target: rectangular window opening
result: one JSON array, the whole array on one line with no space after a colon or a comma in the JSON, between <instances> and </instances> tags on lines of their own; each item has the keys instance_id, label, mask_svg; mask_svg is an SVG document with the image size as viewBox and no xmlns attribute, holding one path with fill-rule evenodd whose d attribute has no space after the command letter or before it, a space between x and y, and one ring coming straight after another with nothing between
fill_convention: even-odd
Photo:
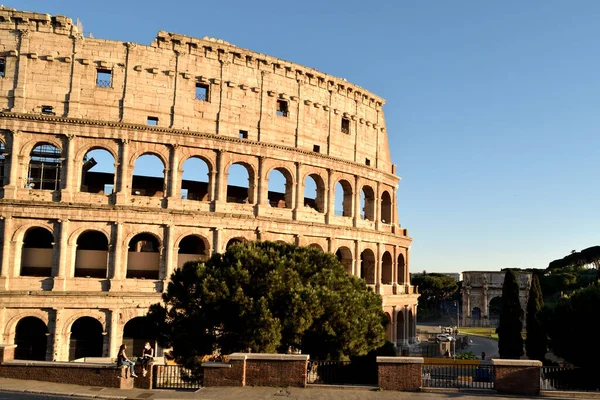
<instances>
[{"instance_id":1,"label":"rectangular window opening","mask_svg":"<svg viewBox=\"0 0 600 400\"><path fill-rule=\"evenodd\" d=\"M371 164L371 160L367 158L365 160L365 164L368 166L372 165Z\"/></svg>"},{"instance_id":2,"label":"rectangular window opening","mask_svg":"<svg viewBox=\"0 0 600 400\"><path fill-rule=\"evenodd\" d=\"M44 114L51 115L55 115L54 111L53 110L53 106L46 105L42 105L41 108L41 113Z\"/></svg>"},{"instance_id":3,"label":"rectangular window opening","mask_svg":"<svg viewBox=\"0 0 600 400\"><path fill-rule=\"evenodd\" d=\"M195 95L195 99L201 101L209 101L209 86L205 84L197 83L196 82Z\"/></svg>"},{"instance_id":4,"label":"rectangular window opening","mask_svg":"<svg viewBox=\"0 0 600 400\"><path fill-rule=\"evenodd\" d=\"M5 60L4 58L0 58L0 78L4 77L5 75Z\"/></svg>"},{"instance_id":5,"label":"rectangular window opening","mask_svg":"<svg viewBox=\"0 0 600 400\"><path fill-rule=\"evenodd\" d=\"M313 151L319 153L320 151L320 146L318 145L313 145Z\"/></svg>"},{"instance_id":6,"label":"rectangular window opening","mask_svg":"<svg viewBox=\"0 0 600 400\"><path fill-rule=\"evenodd\" d=\"M240 130L239 133L239 138L242 139L248 139L248 131L244 130Z\"/></svg>"},{"instance_id":7,"label":"rectangular window opening","mask_svg":"<svg viewBox=\"0 0 600 400\"><path fill-rule=\"evenodd\" d=\"M276 115L284 117L287 117L288 115L288 105L287 101L281 100L277 100L277 106Z\"/></svg>"},{"instance_id":8,"label":"rectangular window opening","mask_svg":"<svg viewBox=\"0 0 600 400\"><path fill-rule=\"evenodd\" d=\"M148 116L147 121L147 125L150 126L157 126L158 124L158 117L156 117Z\"/></svg>"},{"instance_id":9,"label":"rectangular window opening","mask_svg":"<svg viewBox=\"0 0 600 400\"><path fill-rule=\"evenodd\" d=\"M98 87L111 88L112 86L112 71L107 69L97 69L97 73L96 86Z\"/></svg>"},{"instance_id":10,"label":"rectangular window opening","mask_svg":"<svg viewBox=\"0 0 600 400\"><path fill-rule=\"evenodd\" d=\"M341 127L341 131L344 133L349 134L350 132L350 120L346 118L342 118Z\"/></svg>"}]
</instances>

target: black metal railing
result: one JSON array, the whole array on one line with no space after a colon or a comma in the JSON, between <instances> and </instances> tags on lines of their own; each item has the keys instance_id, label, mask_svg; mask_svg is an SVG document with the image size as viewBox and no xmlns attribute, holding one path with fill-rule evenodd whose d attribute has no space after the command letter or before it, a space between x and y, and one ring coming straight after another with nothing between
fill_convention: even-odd
<instances>
[{"instance_id":1,"label":"black metal railing","mask_svg":"<svg viewBox=\"0 0 600 400\"><path fill-rule=\"evenodd\" d=\"M422 367L422 386L433 388L465 388L494 389L493 365L461 364L424 364Z\"/></svg>"},{"instance_id":2,"label":"black metal railing","mask_svg":"<svg viewBox=\"0 0 600 400\"><path fill-rule=\"evenodd\" d=\"M111 86L111 80L109 80L97 79L96 84L97 87L110 88Z\"/></svg>"},{"instance_id":3,"label":"black metal railing","mask_svg":"<svg viewBox=\"0 0 600 400\"><path fill-rule=\"evenodd\" d=\"M590 368L565 367L551 366L545 366L541 368L541 390L555 391L600 391L600 382L597 376L597 371Z\"/></svg>"},{"instance_id":4,"label":"black metal railing","mask_svg":"<svg viewBox=\"0 0 600 400\"><path fill-rule=\"evenodd\" d=\"M203 101L207 101L208 99L208 93L203 91L197 91L195 94L195 100Z\"/></svg>"},{"instance_id":5,"label":"black metal railing","mask_svg":"<svg viewBox=\"0 0 600 400\"><path fill-rule=\"evenodd\" d=\"M160 365L155 366L153 387L159 389L198 389L202 387L203 381L203 376L197 377L192 377L190 370L178 365Z\"/></svg>"},{"instance_id":6,"label":"black metal railing","mask_svg":"<svg viewBox=\"0 0 600 400\"><path fill-rule=\"evenodd\" d=\"M364 363L345 361L332 361L310 360L308 366L307 375L309 384L340 385L361 385L376 386L378 377L377 372L377 363Z\"/></svg>"}]
</instances>

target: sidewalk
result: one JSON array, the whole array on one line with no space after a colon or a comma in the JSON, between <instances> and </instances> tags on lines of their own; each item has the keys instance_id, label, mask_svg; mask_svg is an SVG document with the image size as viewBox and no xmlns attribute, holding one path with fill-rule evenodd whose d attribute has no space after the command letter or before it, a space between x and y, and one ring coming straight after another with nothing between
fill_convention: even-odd
<instances>
[{"instance_id":1,"label":"sidewalk","mask_svg":"<svg viewBox=\"0 0 600 400\"><path fill-rule=\"evenodd\" d=\"M217 388L219 387L204 388L197 391L153 390L134 389L130 390L61 384L37 381L29 381L0 378L0 391L25 393L46 394L57 396L67 396L75 398L100 399L147 399L151 400L170 399L239 400L268 399L295 399L336 400L340 399L349 400L410 400L438 400L454 398L463 398L467 400L483 400L491 397L497 400L505 400L518 398L513 396L504 396L487 393L476 393L449 391L430 393L421 393L390 391L378 391L368 388L332 388L319 386L307 388L237 387ZM590 397L578 396L576 398L600 398L597 394L590 394ZM555 398L574 398L566 394L559 396L551 396Z\"/></svg>"}]
</instances>

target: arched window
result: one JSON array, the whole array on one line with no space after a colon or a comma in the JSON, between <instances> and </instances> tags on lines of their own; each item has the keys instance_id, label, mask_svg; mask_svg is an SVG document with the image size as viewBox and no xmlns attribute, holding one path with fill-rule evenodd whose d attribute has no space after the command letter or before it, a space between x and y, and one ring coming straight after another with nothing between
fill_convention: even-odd
<instances>
[{"instance_id":1,"label":"arched window","mask_svg":"<svg viewBox=\"0 0 600 400\"><path fill-rule=\"evenodd\" d=\"M381 196L381 221L382 223L391 224L392 222L392 205L391 198L388 192L384 191Z\"/></svg>"},{"instance_id":2,"label":"arched window","mask_svg":"<svg viewBox=\"0 0 600 400\"><path fill-rule=\"evenodd\" d=\"M102 324L94 318L90 317L81 317L74 322L71 328L70 340L69 357L69 361L90 357L103 357L103 339L104 337Z\"/></svg>"},{"instance_id":3,"label":"arched window","mask_svg":"<svg viewBox=\"0 0 600 400\"><path fill-rule=\"evenodd\" d=\"M43 143L34 147L30 154L30 159L28 171L28 175L26 187L30 189L43 190L59 190L61 187L61 150L51 144Z\"/></svg>"},{"instance_id":4,"label":"arched window","mask_svg":"<svg viewBox=\"0 0 600 400\"><path fill-rule=\"evenodd\" d=\"M490 321L491 320L499 320L501 308L501 297L497 296L490 300L489 305L488 312Z\"/></svg>"},{"instance_id":5,"label":"arched window","mask_svg":"<svg viewBox=\"0 0 600 400\"><path fill-rule=\"evenodd\" d=\"M77 245L75 267L74 276L76 277L107 278L108 248L108 239L102 232L96 231L86 231L79 236L77 240Z\"/></svg>"},{"instance_id":6,"label":"arched window","mask_svg":"<svg viewBox=\"0 0 600 400\"><path fill-rule=\"evenodd\" d=\"M228 171L227 202L231 203L252 204L254 203L254 181L252 171L250 167L241 163L237 163L231 165Z\"/></svg>"},{"instance_id":7,"label":"arched window","mask_svg":"<svg viewBox=\"0 0 600 400\"><path fill-rule=\"evenodd\" d=\"M132 194L135 195L153 197L165 197L165 166L159 157L153 154L145 154L136 159L132 180Z\"/></svg>"},{"instance_id":8,"label":"arched window","mask_svg":"<svg viewBox=\"0 0 600 400\"><path fill-rule=\"evenodd\" d=\"M385 327L385 340L391 342L392 338L392 323L390 314L386 312L385 315L384 325Z\"/></svg>"},{"instance_id":9,"label":"arched window","mask_svg":"<svg viewBox=\"0 0 600 400\"><path fill-rule=\"evenodd\" d=\"M348 274L352 274L352 269L353 259L351 250L347 247L344 246L339 248L336 252L336 256L338 260L343 265L345 269Z\"/></svg>"},{"instance_id":10,"label":"arched window","mask_svg":"<svg viewBox=\"0 0 600 400\"><path fill-rule=\"evenodd\" d=\"M14 358L21 360L29 360L46 361L46 356L48 335L48 329L45 323L37 317L27 317L20 319L16 326L15 337L15 343L17 346L14 351Z\"/></svg>"},{"instance_id":11,"label":"arched window","mask_svg":"<svg viewBox=\"0 0 600 400\"><path fill-rule=\"evenodd\" d=\"M362 209L361 217L365 220L374 221L375 206L374 193L373 189L368 186L363 186L361 193L361 211Z\"/></svg>"},{"instance_id":12,"label":"arched window","mask_svg":"<svg viewBox=\"0 0 600 400\"><path fill-rule=\"evenodd\" d=\"M352 191L352 186L347 180L341 180L335 184L335 215L339 216L348 217L352 217L353 214L352 209L353 204Z\"/></svg>"},{"instance_id":13,"label":"arched window","mask_svg":"<svg viewBox=\"0 0 600 400\"><path fill-rule=\"evenodd\" d=\"M320 251L324 251L323 250L322 246L317 243L313 243L308 246L308 247L320 250Z\"/></svg>"},{"instance_id":14,"label":"arched window","mask_svg":"<svg viewBox=\"0 0 600 400\"><path fill-rule=\"evenodd\" d=\"M306 177L305 181L304 194L304 207L314 210L320 213L323 213L325 209L324 192L325 185L321 177L317 174L311 174Z\"/></svg>"},{"instance_id":15,"label":"arched window","mask_svg":"<svg viewBox=\"0 0 600 400\"><path fill-rule=\"evenodd\" d=\"M135 317L126 323L123 330L123 339L122 343L127 346L127 353L131 355L141 355L143 351L145 343L149 342L154 349L156 342L156 336L152 325L147 317Z\"/></svg>"},{"instance_id":16,"label":"arched window","mask_svg":"<svg viewBox=\"0 0 600 400\"><path fill-rule=\"evenodd\" d=\"M82 161L82 171L80 191L89 193L110 194L114 193L115 173L115 160L111 153L104 149L94 149L87 152Z\"/></svg>"},{"instance_id":17,"label":"arched window","mask_svg":"<svg viewBox=\"0 0 600 400\"><path fill-rule=\"evenodd\" d=\"M245 238L241 237L236 237L238 238L233 238L229 240L226 246L226 249L236 244L246 243L247 241Z\"/></svg>"},{"instance_id":18,"label":"arched window","mask_svg":"<svg viewBox=\"0 0 600 400\"><path fill-rule=\"evenodd\" d=\"M392 255L387 251L383 253L382 260L382 284L392 284L393 280L392 274L393 268Z\"/></svg>"},{"instance_id":19,"label":"arched window","mask_svg":"<svg viewBox=\"0 0 600 400\"><path fill-rule=\"evenodd\" d=\"M183 165L183 170L181 186L181 198L185 200L206 201L210 201L209 186L210 172L208 164L202 159L198 157L190 157Z\"/></svg>"},{"instance_id":20,"label":"arched window","mask_svg":"<svg viewBox=\"0 0 600 400\"><path fill-rule=\"evenodd\" d=\"M50 277L52 272L54 238L52 233L47 229L39 227L34 227L27 230L24 236L21 258L21 276L29 276Z\"/></svg>"},{"instance_id":21,"label":"arched window","mask_svg":"<svg viewBox=\"0 0 600 400\"><path fill-rule=\"evenodd\" d=\"M209 255L209 251L205 241L201 237L194 235L190 235L183 238L179 244L178 255L178 260L177 267L180 268L188 261L206 261Z\"/></svg>"},{"instance_id":22,"label":"arched window","mask_svg":"<svg viewBox=\"0 0 600 400\"><path fill-rule=\"evenodd\" d=\"M405 284L407 283L405 279L405 259L403 254L399 254L397 260L397 280L399 284Z\"/></svg>"},{"instance_id":23,"label":"arched window","mask_svg":"<svg viewBox=\"0 0 600 400\"><path fill-rule=\"evenodd\" d=\"M369 249L365 249L361 254L361 278L364 279L367 284L375 284L375 257L373 251Z\"/></svg>"},{"instance_id":24,"label":"arched window","mask_svg":"<svg viewBox=\"0 0 600 400\"><path fill-rule=\"evenodd\" d=\"M293 181L290 173L285 168L276 168L269 173L268 184L268 202L272 207L281 208L292 208L293 200Z\"/></svg>"},{"instance_id":25,"label":"arched window","mask_svg":"<svg viewBox=\"0 0 600 400\"><path fill-rule=\"evenodd\" d=\"M159 279L160 261L160 245L159 241L154 235L147 233L142 233L135 236L130 240L129 247L127 271L126 278L134 278L155 279Z\"/></svg>"}]
</instances>

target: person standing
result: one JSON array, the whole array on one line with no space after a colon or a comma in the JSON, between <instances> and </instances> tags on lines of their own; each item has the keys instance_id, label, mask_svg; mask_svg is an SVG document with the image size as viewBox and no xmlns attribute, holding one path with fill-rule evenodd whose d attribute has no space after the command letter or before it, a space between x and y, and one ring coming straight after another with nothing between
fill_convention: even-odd
<instances>
[{"instance_id":1,"label":"person standing","mask_svg":"<svg viewBox=\"0 0 600 400\"><path fill-rule=\"evenodd\" d=\"M127 358L126 353L126 345L122 344L119 349L117 357L117 366L119 367L125 365L125 366L129 366L130 372L130 377L132 377L136 378L137 376L135 373L134 367L135 363Z\"/></svg>"}]
</instances>

